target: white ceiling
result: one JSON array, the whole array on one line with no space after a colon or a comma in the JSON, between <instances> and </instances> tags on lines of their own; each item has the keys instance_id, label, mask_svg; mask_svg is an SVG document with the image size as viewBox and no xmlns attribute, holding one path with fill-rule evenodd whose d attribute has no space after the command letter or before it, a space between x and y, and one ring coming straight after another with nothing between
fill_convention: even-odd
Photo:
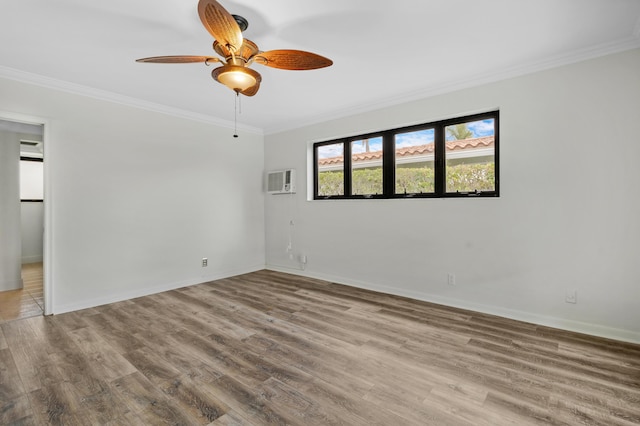
<instances>
[{"instance_id":1,"label":"white ceiling","mask_svg":"<svg viewBox=\"0 0 640 426\"><path fill-rule=\"evenodd\" d=\"M333 59L333 67L310 71L287 71L252 65L264 77L260 92L253 98L242 97L242 114L238 117L239 127L267 134L393 104L640 46L640 0L542 0L528 1L502 0L340 0L305 1L293 0L218 0L230 13L242 15L250 22L244 36L256 42L262 50L291 48L310 51ZM197 12L197 0L12 0L4 2L0 19L0 76L18 79L211 120L223 125L233 125L235 93L211 79L211 68L201 64L143 64L134 62L136 58L165 55L212 55L212 38L201 24Z\"/></svg>"}]
</instances>

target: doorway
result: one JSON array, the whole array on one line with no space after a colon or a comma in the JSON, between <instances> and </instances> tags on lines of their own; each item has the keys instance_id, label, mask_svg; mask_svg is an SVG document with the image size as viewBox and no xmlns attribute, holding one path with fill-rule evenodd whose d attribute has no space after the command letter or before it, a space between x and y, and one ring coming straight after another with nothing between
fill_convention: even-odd
<instances>
[{"instance_id":1,"label":"doorway","mask_svg":"<svg viewBox=\"0 0 640 426\"><path fill-rule=\"evenodd\" d=\"M47 226L49 211L45 198L45 149L44 145L45 133L45 122L36 118L12 115L0 112L0 141L2 153L0 168L5 169L4 184L0 186L0 202L2 206L0 213L3 229L8 230L8 238L2 238L0 249L2 253L2 267L4 271L0 276L0 323L50 313L50 306L47 302L48 288L51 284L47 273L49 252L46 244L49 227Z\"/></svg>"}]
</instances>

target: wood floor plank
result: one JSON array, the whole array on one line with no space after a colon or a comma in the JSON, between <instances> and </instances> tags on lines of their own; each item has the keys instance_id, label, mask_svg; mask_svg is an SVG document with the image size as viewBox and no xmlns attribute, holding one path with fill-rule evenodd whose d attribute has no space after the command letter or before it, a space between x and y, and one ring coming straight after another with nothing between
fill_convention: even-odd
<instances>
[{"instance_id":1,"label":"wood floor plank","mask_svg":"<svg viewBox=\"0 0 640 426\"><path fill-rule=\"evenodd\" d=\"M448 387L436 386L423 402L423 405L427 408L429 412L433 409L444 412L457 419L461 419L474 425L481 426L481 425L488 426L505 423L504 418L501 414L486 410L483 405L487 395L484 391L478 391L473 384L465 383L458 383L457 385Z\"/></svg>"},{"instance_id":2,"label":"wood floor plank","mask_svg":"<svg viewBox=\"0 0 640 426\"><path fill-rule=\"evenodd\" d=\"M168 306L161 302L165 294L157 294L141 299L134 299L134 303L129 305L115 306L110 306L100 311L104 315L111 324L131 333L143 332L152 327L154 331L162 333L171 333L179 330L183 328L182 324L166 317L165 313L176 311L171 305ZM183 316L187 313L181 313Z\"/></svg>"},{"instance_id":3,"label":"wood floor plank","mask_svg":"<svg viewBox=\"0 0 640 426\"><path fill-rule=\"evenodd\" d=\"M302 421L305 417L304 413L314 403L304 395L293 388L273 377L258 385L257 389L262 398L269 402L270 406L277 407L282 411L286 412Z\"/></svg>"},{"instance_id":4,"label":"wood floor plank","mask_svg":"<svg viewBox=\"0 0 640 426\"><path fill-rule=\"evenodd\" d=\"M52 349L40 335L36 333L29 320L21 320L4 324L1 326L7 339L8 346L20 376L25 392L30 392L41 388L50 383L56 383L63 380L58 367L52 359L48 356L47 352Z\"/></svg>"},{"instance_id":5,"label":"wood floor plank","mask_svg":"<svg viewBox=\"0 0 640 426\"><path fill-rule=\"evenodd\" d=\"M214 343L192 332L184 331L168 336L168 339L178 345L182 346L184 350L189 351L199 358L204 362L210 363L215 369L220 371L224 374L236 377L244 383L250 386L254 386L266 380L270 377L268 373L247 362L241 358L230 353L226 353Z\"/></svg>"},{"instance_id":6,"label":"wood floor plank","mask_svg":"<svg viewBox=\"0 0 640 426\"><path fill-rule=\"evenodd\" d=\"M384 407L361 398L353 398L347 393L341 389L331 384L315 378L312 382L306 383L301 386L295 386L295 388L321 407L331 406L334 414L348 424L377 425L404 424L406 420Z\"/></svg>"},{"instance_id":7,"label":"wood floor plank","mask_svg":"<svg viewBox=\"0 0 640 426\"><path fill-rule=\"evenodd\" d=\"M637 379L633 378L636 369L623 366L610 366L605 363L588 362L574 358L570 360L556 353L543 353L530 349L524 353L520 350L512 348L505 348L486 342L480 342L473 339L467 344L471 347L477 347L482 349L494 356L503 356L505 360L511 360L516 353L520 354L519 357L522 361L518 364L512 364L515 366L519 366L523 368L528 365L538 365L543 364L560 372L569 372L574 375L579 376L585 374L603 385L613 380L617 386L628 387L637 389Z\"/></svg>"},{"instance_id":8,"label":"wood floor plank","mask_svg":"<svg viewBox=\"0 0 640 426\"><path fill-rule=\"evenodd\" d=\"M78 312L70 312L56 316L56 322L58 326L62 329L66 331L71 331L90 326L86 321L86 317L84 317Z\"/></svg>"},{"instance_id":9,"label":"wood floor plank","mask_svg":"<svg viewBox=\"0 0 640 426\"><path fill-rule=\"evenodd\" d=\"M95 331L89 328L82 328L68 333L90 362L90 368L106 380L111 381L123 376L131 374L135 372L136 368L123 357L106 341Z\"/></svg>"},{"instance_id":10,"label":"wood floor plank","mask_svg":"<svg viewBox=\"0 0 640 426\"><path fill-rule=\"evenodd\" d=\"M169 364L174 368L180 371L182 375L185 375L193 379L197 379L203 381L210 381L215 380L223 375L215 366L203 360L191 351L187 350L183 347L172 340L167 339L166 336L159 336L153 332L146 334L136 334L136 337L145 343L145 347L139 351L147 356L156 355L163 361ZM149 375L150 380L154 379L154 375Z\"/></svg>"},{"instance_id":11,"label":"wood floor plank","mask_svg":"<svg viewBox=\"0 0 640 426\"><path fill-rule=\"evenodd\" d=\"M181 371L174 367L171 363L155 353L141 349L127 353L123 355L128 362L137 369L137 373L141 374L148 380L158 385L161 385L167 382L173 381L183 374ZM131 378L131 375L126 376Z\"/></svg>"},{"instance_id":12,"label":"wood floor plank","mask_svg":"<svg viewBox=\"0 0 640 426\"><path fill-rule=\"evenodd\" d=\"M524 425L562 425L567 426L571 424L562 419L551 417L549 410L528 404L517 397L503 393L495 392L490 392L485 400L484 407L489 410L500 412L511 424Z\"/></svg>"},{"instance_id":13,"label":"wood floor plank","mask_svg":"<svg viewBox=\"0 0 640 426\"><path fill-rule=\"evenodd\" d=\"M3 350L8 348L8 345L3 331L1 327L0 328L0 350Z\"/></svg>"},{"instance_id":14,"label":"wood floor plank","mask_svg":"<svg viewBox=\"0 0 640 426\"><path fill-rule=\"evenodd\" d=\"M258 285L260 281L248 279L246 280L234 280L233 291L246 297L258 297L262 300L269 300L275 302L282 307L283 303L287 307L286 311L294 310L299 311L308 308L325 311L332 313L340 313L346 311L351 307L347 304L341 304L327 299L323 300L322 304L318 304L318 299L308 297L295 291L291 292L274 291L278 286L265 287Z\"/></svg>"},{"instance_id":15,"label":"wood floor plank","mask_svg":"<svg viewBox=\"0 0 640 426\"><path fill-rule=\"evenodd\" d=\"M232 300L246 307L251 308L259 312L270 313L274 311L279 311L289 313L295 312L297 308L278 301L274 299L267 300L256 298L234 289L220 289L216 292L223 295L228 299Z\"/></svg>"},{"instance_id":16,"label":"wood floor plank","mask_svg":"<svg viewBox=\"0 0 640 426\"><path fill-rule=\"evenodd\" d=\"M381 407L384 407L408 423L415 424L421 423L425 425L457 424L466 426L477 425L482 425L478 418L471 420L466 419L464 415L461 415L463 404L455 404L456 410L452 413L447 410L441 405L434 403L432 399L427 399L419 401L420 397L410 392L405 393L399 392L391 387L382 385L377 385L363 398Z\"/></svg>"},{"instance_id":17,"label":"wood floor plank","mask_svg":"<svg viewBox=\"0 0 640 426\"><path fill-rule=\"evenodd\" d=\"M233 425L481 425L604 425L623 426L640 425L640 345L603 339L443 306L272 271L261 271L52 317L37 317L0 323L0 424L141 425L170 424Z\"/></svg>"},{"instance_id":18,"label":"wood floor plank","mask_svg":"<svg viewBox=\"0 0 640 426\"><path fill-rule=\"evenodd\" d=\"M201 383L197 383L185 375L170 382L163 388L163 392L182 409L182 411L194 419L196 424L209 424L226 413L229 409L227 405L220 401L219 396L211 392L208 388Z\"/></svg>"},{"instance_id":19,"label":"wood floor plank","mask_svg":"<svg viewBox=\"0 0 640 426\"><path fill-rule=\"evenodd\" d=\"M68 387L67 391L72 399L75 405L72 406L72 412L77 418L84 419L82 423L89 424L106 424L112 422L116 423L119 418L128 411L126 407L126 401L120 394L116 392L110 383L103 382L102 386L97 390L93 392L88 392L83 382L75 383L70 383L64 382L60 385Z\"/></svg>"},{"instance_id":20,"label":"wood floor plank","mask_svg":"<svg viewBox=\"0 0 640 426\"><path fill-rule=\"evenodd\" d=\"M303 425L300 421L288 413L281 413L274 410L269 406L259 392L229 376L222 376L221 378L206 386L212 393L216 395L233 410L242 413L250 422L264 425Z\"/></svg>"},{"instance_id":21,"label":"wood floor plank","mask_svg":"<svg viewBox=\"0 0 640 426\"><path fill-rule=\"evenodd\" d=\"M554 418L565 422L568 424L584 424L608 426L630 426L640 424L638 416L634 416L626 417L624 413L617 412L613 415L602 410L596 410L592 409L593 405L590 402L566 398L563 393L552 396L550 407L550 412Z\"/></svg>"},{"instance_id":22,"label":"wood floor plank","mask_svg":"<svg viewBox=\"0 0 640 426\"><path fill-rule=\"evenodd\" d=\"M0 401L8 401L26 393L20 377L12 355L10 349L2 349L0 352Z\"/></svg>"},{"instance_id":23,"label":"wood floor plank","mask_svg":"<svg viewBox=\"0 0 640 426\"><path fill-rule=\"evenodd\" d=\"M372 336L365 333L361 333L356 331L350 331L342 327L338 326L326 321L315 319L313 315L308 314L304 312L303 312L282 316L281 319L305 329L312 330L318 333L335 338L352 345L359 346L367 342L372 339Z\"/></svg>"},{"instance_id":24,"label":"wood floor plank","mask_svg":"<svg viewBox=\"0 0 640 426\"><path fill-rule=\"evenodd\" d=\"M39 424L44 424L61 425L65 424L76 425L88 424L89 420L81 415L80 418L74 413L80 408L69 390L69 384L62 382L47 385L30 393L29 398L36 418Z\"/></svg>"},{"instance_id":25,"label":"wood floor plank","mask_svg":"<svg viewBox=\"0 0 640 426\"><path fill-rule=\"evenodd\" d=\"M298 369L315 378L319 378L327 382L333 383L345 391L355 396L363 396L374 386L369 375L355 375L347 368L353 360L348 353L333 351L311 350L307 347L303 350L283 343L279 343L266 337L253 336L244 342L255 351L259 351L262 357L276 363L280 362Z\"/></svg>"},{"instance_id":26,"label":"wood floor plank","mask_svg":"<svg viewBox=\"0 0 640 426\"><path fill-rule=\"evenodd\" d=\"M110 321L107 315L100 313L83 318L83 321L103 339L108 342L111 347L120 354L123 354L140 348L142 343L133 338L132 330L124 328L122 323ZM77 328L69 329L69 331L75 331Z\"/></svg>"},{"instance_id":27,"label":"wood floor plank","mask_svg":"<svg viewBox=\"0 0 640 426\"><path fill-rule=\"evenodd\" d=\"M269 359L254 351L252 347L232 338L227 337L217 333L212 333L205 337L226 354L229 354L263 372L267 373L270 378L276 379L283 383L287 383L292 381L301 383L312 380L312 376L294 366L282 363L278 360Z\"/></svg>"},{"instance_id":28,"label":"wood floor plank","mask_svg":"<svg viewBox=\"0 0 640 426\"><path fill-rule=\"evenodd\" d=\"M47 362L52 364L56 369L58 376L51 375L44 384L46 385L58 383L63 381L73 384L82 390L83 393L89 395L102 391L106 385L107 381L99 376L98 372L91 368L92 362L81 353L79 348L76 348L77 353L72 350L64 353L56 353L49 355Z\"/></svg>"},{"instance_id":29,"label":"wood floor plank","mask_svg":"<svg viewBox=\"0 0 640 426\"><path fill-rule=\"evenodd\" d=\"M226 413L208 425L211 426L254 426L254 424L245 419L236 412L231 411Z\"/></svg>"},{"instance_id":30,"label":"wood floor plank","mask_svg":"<svg viewBox=\"0 0 640 426\"><path fill-rule=\"evenodd\" d=\"M238 325L228 320L223 316L213 314L215 304L215 300L206 303L207 298L190 296L184 292L176 291L172 291L162 295L167 302L179 309L175 314L187 312L190 315L174 315L170 317L178 321L186 327L204 329L203 334L207 334L207 330L221 332L230 336L241 339L250 336L256 332Z\"/></svg>"},{"instance_id":31,"label":"wood floor plank","mask_svg":"<svg viewBox=\"0 0 640 426\"><path fill-rule=\"evenodd\" d=\"M16 425L25 424L23 425L37 424L34 418L30 402L27 394L21 393L9 398L0 398L0 425Z\"/></svg>"}]
</instances>

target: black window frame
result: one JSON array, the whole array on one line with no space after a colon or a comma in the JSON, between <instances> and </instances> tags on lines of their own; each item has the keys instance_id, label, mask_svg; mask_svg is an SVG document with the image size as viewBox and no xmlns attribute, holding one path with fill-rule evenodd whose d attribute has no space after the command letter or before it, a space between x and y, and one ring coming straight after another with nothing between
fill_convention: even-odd
<instances>
[{"instance_id":1,"label":"black window frame","mask_svg":"<svg viewBox=\"0 0 640 426\"><path fill-rule=\"evenodd\" d=\"M331 140L313 143L313 200L352 199L385 199L408 198L453 198L476 197L499 197L499 168L499 110L431 122L362 134ZM495 186L493 191L446 192L446 141L445 128L452 125L477 121L493 118L494 122L494 174ZM395 135L418 131L434 128L434 193L395 193ZM383 156L382 160L383 194L361 195L352 195L352 161L351 142L367 139L371 139L377 137L382 137ZM343 163L344 195L318 195L318 147L334 144L343 144Z\"/></svg>"}]
</instances>

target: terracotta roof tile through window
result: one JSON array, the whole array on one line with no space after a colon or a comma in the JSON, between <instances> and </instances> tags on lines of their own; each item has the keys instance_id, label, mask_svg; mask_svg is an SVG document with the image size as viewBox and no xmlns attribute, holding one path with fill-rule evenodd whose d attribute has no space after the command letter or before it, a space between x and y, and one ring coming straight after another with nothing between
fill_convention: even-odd
<instances>
[{"instance_id":1,"label":"terracotta roof tile through window","mask_svg":"<svg viewBox=\"0 0 640 426\"><path fill-rule=\"evenodd\" d=\"M445 142L446 152L469 150L492 147L494 146L494 136L488 136L486 137L474 138L470 139L451 141ZM435 147L434 143L400 148L396 150L396 156L403 157L419 156L433 153ZM352 160L354 163L382 159L382 151L372 151L353 155ZM334 157L318 159L318 166L326 166L334 164L342 164L344 161L343 156L338 156Z\"/></svg>"}]
</instances>

